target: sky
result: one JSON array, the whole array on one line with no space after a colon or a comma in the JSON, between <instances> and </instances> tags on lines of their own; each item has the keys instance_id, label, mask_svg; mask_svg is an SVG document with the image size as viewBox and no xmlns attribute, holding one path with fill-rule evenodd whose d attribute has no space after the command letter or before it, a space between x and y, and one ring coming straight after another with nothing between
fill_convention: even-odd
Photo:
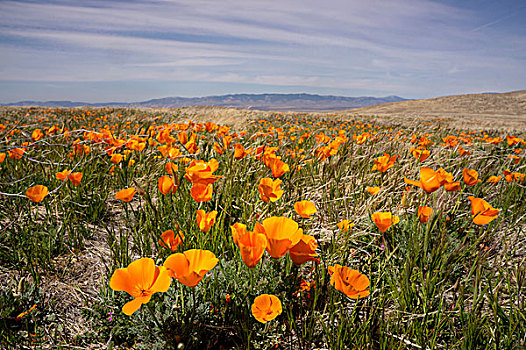
<instances>
[{"instance_id":1,"label":"sky","mask_svg":"<svg viewBox=\"0 0 526 350\"><path fill-rule=\"evenodd\" d=\"M237 93L307 93L349 96L379 96L396 95L407 98L424 98L464 93L512 91L526 89L526 4L523 0L444 0L440 1L422 0L208 0L98 1L92 0L10 1L0 0L0 103L24 100L69 100L87 102L131 102L171 96L193 97Z\"/></svg>"}]
</instances>

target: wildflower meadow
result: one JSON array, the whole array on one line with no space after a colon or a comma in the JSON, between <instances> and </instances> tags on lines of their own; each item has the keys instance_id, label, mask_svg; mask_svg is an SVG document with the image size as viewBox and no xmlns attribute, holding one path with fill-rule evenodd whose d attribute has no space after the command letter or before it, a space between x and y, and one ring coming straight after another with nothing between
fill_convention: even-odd
<instances>
[{"instance_id":1,"label":"wildflower meadow","mask_svg":"<svg viewBox=\"0 0 526 350\"><path fill-rule=\"evenodd\" d=\"M461 128L437 117L408 122L371 117L328 114L323 117L297 113L263 113L240 123L222 123L215 119L191 118L177 110L90 108L60 109L0 108L0 343L2 348L263 349L518 349L526 347L526 125L507 129L471 124Z\"/></svg>"}]
</instances>

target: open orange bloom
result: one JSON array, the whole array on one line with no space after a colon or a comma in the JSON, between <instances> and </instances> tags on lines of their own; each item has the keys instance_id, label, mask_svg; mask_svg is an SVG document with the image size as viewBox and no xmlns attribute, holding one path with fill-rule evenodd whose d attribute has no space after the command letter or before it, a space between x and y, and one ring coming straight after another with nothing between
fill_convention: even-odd
<instances>
[{"instance_id":1,"label":"open orange bloom","mask_svg":"<svg viewBox=\"0 0 526 350\"><path fill-rule=\"evenodd\" d=\"M125 160L125 156L121 154L117 153L113 153L111 156L111 162L115 164L118 164L124 160Z\"/></svg>"},{"instance_id":2,"label":"open orange bloom","mask_svg":"<svg viewBox=\"0 0 526 350\"><path fill-rule=\"evenodd\" d=\"M430 155L430 151L426 149L422 148L413 148L415 147L411 148L410 153L417 159L421 162L422 162L427 159Z\"/></svg>"},{"instance_id":3,"label":"open orange bloom","mask_svg":"<svg viewBox=\"0 0 526 350\"><path fill-rule=\"evenodd\" d=\"M213 185L211 184L195 183L192 186L191 191L191 195L194 200L199 203L199 202L203 202L210 201L212 197L213 193Z\"/></svg>"},{"instance_id":4,"label":"open orange bloom","mask_svg":"<svg viewBox=\"0 0 526 350\"><path fill-rule=\"evenodd\" d=\"M8 153L10 158L13 159L21 159L26 151L26 149L24 148L14 148L16 149L9 150Z\"/></svg>"},{"instance_id":5,"label":"open orange bloom","mask_svg":"<svg viewBox=\"0 0 526 350\"><path fill-rule=\"evenodd\" d=\"M382 233L386 232L389 227L398 223L400 220L398 216L394 215L390 212L376 212L372 214L371 219Z\"/></svg>"},{"instance_id":6,"label":"open orange bloom","mask_svg":"<svg viewBox=\"0 0 526 350\"><path fill-rule=\"evenodd\" d=\"M33 140L31 141L37 141L41 140L44 136L44 135L41 129L35 129L32 133L31 139Z\"/></svg>"},{"instance_id":7,"label":"open orange bloom","mask_svg":"<svg viewBox=\"0 0 526 350\"><path fill-rule=\"evenodd\" d=\"M284 217L278 217L274 216L263 220L262 225L256 225L255 231L264 232L268 240L267 251L272 258L280 258L286 254L290 249L300 241L303 235L303 231L294 220Z\"/></svg>"},{"instance_id":8,"label":"open orange bloom","mask_svg":"<svg viewBox=\"0 0 526 350\"><path fill-rule=\"evenodd\" d=\"M213 211L209 213L207 213L203 210L197 210L197 222L199 227L201 231L206 232L208 232L213 225L214 225L216 221L216 217L218 213L217 211Z\"/></svg>"},{"instance_id":9,"label":"open orange bloom","mask_svg":"<svg viewBox=\"0 0 526 350\"><path fill-rule=\"evenodd\" d=\"M304 201L300 201L295 203L294 206L295 211L302 217L305 218L309 218L314 214L318 211L317 210L315 206L311 201L305 200Z\"/></svg>"},{"instance_id":10,"label":"open orange bloom","mask_svg":"<svg viewBox=\"0 0 526 350\"><path fill-rule=\"evenodd\" d=\"M472 196L467 197L471 203L471 211L474 224L479 225L486 225L497 217L500 211L500 209L493 208L490 204L483 199L474 197Z\"/></svg>"},{"instance_id":11,"label":"open orange bloom","mask_svg":"<svg viewBox=\"0 0 526 350\"><path fill-rule=\"evenodd\" d=\"M61 172L57 172L56 174L56 178L62 181L66 181L71 172L71 170L65 169L65 170Z\"/></svg>"},{"instance_id":12,"label":"open orange bloom","mask_svg":"<svg viewBox=\"0 0 526 350\"><path fill-rule=\"evenodd\" d=\"M246 230L246 225L238 223L231 226L233 240L240 250L241 257L244 263L250 268L255 267L261 259L264 253L268 243L265 234L257 231L251 232Z\"/></svg>"},{"instance_id":13,"label":"open orange bloom","mask_svg":"<svg viewBox=\"0 0 526 350\"><path fill-rule=\"evenodd\" d=\"M490 176L487 180L487 182L494 184L498 183L501 180L502 176L498 175L500 176Z\"/></svg>"},{"instance_id":14,"label":"open orange bloom","mask_svg":"<svg viewBox=\"0 0 526 350\"><path fill-rule=\"evenodd\" d=\"M174 252L177 251L178 247L182 244L185 238L183 233L181 230L176 236L174 231L172 230L165 230L161 235L161 237L159 241L159 244L166 248L170 248L169 249Z\"/></svg>"},{"instance_id":15,"label":"open orange bloom","mask_svg":"<svg viewBox=\"0 0 526 350\"><path fill-rule=\"evenodd\" d=\"M295 264L300 265L309 261L314 261L319 262L318 255L316 252L317 243L314 237L309 235L303 234L301 240L289 250L289 254L291 259Z\"/></svg>"},{"instance_id":16,"label":"open orange bloom","mask_svg":"<svg viewBox=\"0 0 526 350\"><path fill-rule=\"evenodd\" d=\"M207 184L212 184L222 177L222 176L212 174L218 169L219 164L216 159L212 159L208 162L201 160L192 160L186 169L185 179L186 179L194 184L199 183L209 185Z\"/></svg>"},{"instance_id":17,"label":"open orange bloom","mask_svg":"<svg viewBox=\"0 0 526 350\"><path fill-rule=\"evenodd\" d=\"M169 288L171 283L171 279L167 270L163 266L156 267L152 258L141 258L134 261L126 268L117 269L112 276L109 284L112 289L116 291L124 291L131 295L134 299L128 302L123 306L122 310L126 315L130 315L139 309L141 305L149 302L153 294L159 292L166 292Z\"/></svg>"},{"instance_id":18,"label":"open orange bloom","mask_svg":"<svg viewBox=\"0 0 526 350\"><path fill-rule=\"evenodd\" d=\"M384 153L384 155L379 157L378 158L373 160L375 164L372 169L374 172L374 170L378 170L380 172L385 172L392 167L393 167L396 160L398 156L396 155L395 155L391 157L388 153Z\"/></svg>"},{"instance_id":19,"label":"open orange bloom","mask_svg":"<svg viewBox=\"0 0 526 350\"><path fill-rule=\"evenodd\" d=\"M284 191L280 187L282 181L279 179L273 180L270 178L262 178L259 184L258 189L261 199L265 202L269 201L274 202L278 200L283 195Z\"/></svg>"},{"instance_id":20,"label":"open orange bloom","mask_svg":"<svg viewBox=\"0 0 526 350\"><path fill-rule=\"evenodd\" d=\"M348 296L349 298L356 299L367 297L370 293L368 288L370 284L369 278L365 275L356 270L350 268L346 266L342 266L336 263L334 266L329 266L328 271L331 276L330 283L336 289Z\"/></svg>"},{"instance_id":21,"label":"open orange bloom","mask_svg":"<svg viewBox=\"0 0 526 350\"><path fill-rule=\"evenodd\" d=\"M338 223L337 226L343 233L347 232L354 227L354 223L352 221L345 219Z\"/></svg>"},{"instance_id":22,"label":"open orange bloom","mask_svg":"<svg viewBox=\"0 0 526 350\"><path fill-rule=\"evenodd\" d=\"M404 177L404 182L408 184L416 186L423 189L428 194L433 192L437 190L441 187L442 183L442 178L439 172L432 169L428 167L422 167L420 170L419 181L413 180L408 179Z\"/></svg>"},{"instance_id":23,"label":"open orange bloom","mask_svg":"<svg viewBox=\"0 0 526 350\"><path fill-rule=\"evenodd\" d=\"M115 194L115 198L119 200L121 200L125 202L130 202L133 198L135 194L136 193L137 193L136 189L134 187L130 187L119 191Z\"/></svg>"},{"instance_id":24,"label":"open orange bloom","mask_svg":"<svg viewBox=\"0 0 526 350\"><path fill-rule=\"evenodd\" d=\"M81 172L76 172L69 174L69 179L71 182L73 186L79 186L81 182L83 175L83 173Z\"/></svg>"},{"instance_id":25,"label":"open orange bloom","mask_svg":"<svg viewBox=\"0 0 526 350\"><path fill-rule=\"evenodd\" d=\"M427 206L419 206L417 215L418 215L419 220L421 223L425 223L428 222L432 214L432 208Z\"/></svg>"},{"instance_id":26,"label":"open orange bloom","mask_svg":"<svg viewBox=\"0 0 526 350\"><path fill-rule=\"evenodd\" d=\"M170 194L171 193L175 193L177 189L177 187L174 183L174 181L172 177L168 176L161 176L158 180L158 188L160 192L164 195Z\"/></svg>"},{"instance_id":27,"label":"open orange bloom","mask_svg":"<svg viewBox=\"0 0 526 350\"><path fill-rule=\"evenodd\" d=\"M272 176L275 178L279 178L280 177L285 173L289 171L290 171L290 166L276 157L274 157L270 159L269 164L269 168L270 168L272 172Z\"/></svg>"},{"instance_id":28,"label":"open orange bloom","mask_svg":"<svg viewBox=\"0 0 526 350\"><path fill-rule=\"evenodd\" d=\"M376 186L372 187L368 186L367 188L366 186L366 191L372 195L376 195L380 190L380 187Z\"/></svg>"},{"instance_id":29,"label":"open orange bloom","mask_svg":"<svg viewBox=\"0 0 526 350\"><path fill-rule=\"evenodd\" d=\"M282 305L280 300L276 296L267 294L262 294L255 298L253 303L251 307L252 314L260 323L265 323L274 319L282 313Z\"/></svg>"},{"instance_id":30,"label":"open orange bloom","mask_svg":"<svg viewBox=\"0 0 526 350\"><path fill-rule=\"evenodd\" d=\"M464 182L469 186L473 186L481 181L482 180L478 179L478 173L477 171L472 169L464 168L462 173L463 175Z\"/></svg>"},{"instance_id":31,"label":"open orange bloom","mask_svg":"<svg viewBox=\"0 0 526 350\"><path fill-rule=\"evenodd\" d=\"M245 149L241 144L237 143L234 146L234 158L237 159L241 159L245 157L250 154L250 150L245 150Z\"/></svg>"},{"instance_id":32,"label":"open orange bloom","mask_svg":"<svg viewBox=\"0 0 526 350\"><path fill-rule=\"evenodd\" d=\"M183 284L189 287L195 287L202 279L205 275L207 273L215 267L219 261L211 251L199 249L186 250L184 253L176 253L169 256L163 265L169 270L171 276L175 278Z\"/></svg>"},{"instance_id":33,"label":"open orange bloom","mask_svg":"<svg viewBox=\"0 0 526 350\"><path fill-rule=\"evenodd\" d=\"M30 199L32 201L36 203L40 202L46 197L49 192L48 188L46 186L40 185L36 185L27 189L26 193L26 197Z\"/></svg>"},{"instance_id":34,"label":"open orange bloom","mask_svg":"<svg viewBox=\"0 0 526 350\"><path fill-rule=\"evenodd\" d=\"M0 163L1 163L5 160L6 156L6 153L0 153Z\"/></svg>"}]
</instances>

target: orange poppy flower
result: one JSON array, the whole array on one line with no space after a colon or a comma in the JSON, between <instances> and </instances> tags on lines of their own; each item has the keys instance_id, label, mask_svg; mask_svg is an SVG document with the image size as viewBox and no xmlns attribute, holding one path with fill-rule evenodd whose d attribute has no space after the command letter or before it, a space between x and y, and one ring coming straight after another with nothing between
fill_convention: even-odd
<instances>
[{"instance_id":1,"label":"orange poppy flower","mask_svg":"<svg viewBox=\"0 0 526 350\"><path fill-rule=\"evenodd\" d=\"M1 163L5 160L6 156L6 153L0 153L0 163Z\"/></svg>"},{"instance_id":2,"label":"orange poppy flower","mask_svg":"<svg viewBox=\"0 0 526 350\"><path fill-rule=\"evenodd\" d=\"M178 170L178 165L172 162L169 162L165 164L165 168L166 170L169 175L174 175Z\"/></svg>"},{"instance_id":3,"label":"orange poppy flower","mask_svg":"<svg viewBox=\"0 0 526 350\"><path fill-rule=\"evenodd\" d=\"M471 203L471 211L474 224L479 225L486 225L497 217L500 211L500 209L493 208L490 204L483 199L474 197L472 196L467 197Z\"/></svg>"},{"instance_id":4,"label":"orange poppy flower","mask_svg":"<svg viewBox=\"0 0 526 350\"><path fill-rule=\"evenodd\" d=\"M25 148L14 148L16 149L9 150L8 153L10 158L13 159L21 159L26 151Z\"/></svg>"},{"instance_id":5,"label":"orange poppy flower","mask_svg":"<svg viewBox=\"0 0 526 350\"><path fill-rule=\"evenodd\" d=\"M366 186L366 191L372 195L376 195L380 190L380 187L376 186L372 187L368 186L367 188Z\"/></svg>"},{"instance_id":6,"label":"orange poppy flower","mask_svg":"<svg viewBox=\"0 0 526 350\"><path fill-rule=\"evenodd\" d=\"M502 176L498 175L500 176L490 176L487 180L487 182L494 184L498 183L501 180Z\"/></svg>"},{"instance_id":7,"label":"orange poppy flower","mask_svg":"<svg viewBox=\"0 0 526 350\"><path fill-rule=\"evenodd\" d=\"M241 159L245 157L250 154L250 150L245 150L245 148L240 144L238 143L234 145L234 158L237 159Z\"/></svg>"},{"instance_id":8,"label":"orange poppy flower","mask_svg":"<svg viewBox=\"0 0 526 350\"><path fill-rule=\"evenodd\" d=\"M133 198L135 194L136 193L137 193L136 189L134 187L130 187L130 188L123 189L119 191L115 194L115 198L119 200L121 200L125 202L130 202Z\"/></svg>"},{"instance_id":9,"label":"orange poppy flower","mask_svg":"<svg viewBox=\"0 0 526 350\"><path fill-rule=\"evenodd\" d=\"M166 248L167 248L174 252L177 251L178 247L182 244L185 238L183 233L181 230L176 236L174 230L165 230L161 235L161 237L159 241L159 244Z\"/></svg>"},{"instance_id":10,"label":"orange poppy flower","mask_svg":"<svg viewBox=\"0 0 526 350\"><path fill-rule=\"evenodd\" d=\"M73 186L79 186L81 182L83 175L83 173L81 172L74 172L69 175L69 179L71 182Z\"/></svg>"},{"instance_id":11,"label":"orange poppy flower","mask_svg":"<svg viewBox=\"0 0 526 350\"><path fill-rule=\"evenodd\" d=\"M398 216L394 215L390 212L376 212L372 214L371 219L382 233L386 232L389 227L398 223L400 220Z\"/></svg>"},{"instance_id":12,"label":"orange poppy flower","mask_svg":"<svg viewBox=\"0 0 526 350\"><path fill-rule=\"evenodd\" d=\"M282 180L279 179L273 180L270 178L261 178L258 188L261 200L267 203L269 201L274 202L278 200L283 195L284 191L280 187Z\"/></svg>"},{"instance_id":13,"label":"orange poppy flower","mask_svg":"<svg viewBox=\"0 0 526 350\"><path fill-rule=\"evenodd\" d=\"M345 220L340 221L337 225L337 226L343 233L347 232L354 227L354 223L349 220L345 219Z\"/></svg>"},{"instance_id":14,"label":"orange poppy flower","mask_svg":"<svg viewBox=\"0 0 526 350\"><path fill-rule=\"evenodd\" d=\"M369 289L370 281L368 277L356 270L350 268L346 266L342 266L336 263L334 266L329 266L328 271L331 276L330 283L336 289L343 293L352 299L357 299L367 297L370 293Z\"/></svg>"},{"instance_id":15,"label":"orange poppy flower","mask_svg":"<svg viewBox=\"0 0 526 350\"><path fill-rule=\"evenodd\" d=\"M305 218L309 218L314 214L318 211L317 210L313 202L306 200L303 201L295 202L294 207L295 211L302 217Z\"/></svg>"},{"instance_id":16,"label":"orange poppy flower","mask_svg":"<svg viewBox=\"0 0 526 350\"><path fill-rule=\"evenodd\" d=\"M429 219L431 216L433 211L431 207L425 206L419 206L417 215L418 215L419 220L421 223L425 223L429 221Z\"/></svg>"},{"instance_id":17,"label":"orange poppy flower","mask_svg":"<svg viewBox=\"0 0 526 350\"><path fill-rule=\"evenodd\" d=\"M199 202L203 202L210 201L212 197L213 193L213 185L211 184L195 183L192 186L191 191L191 195L194 200L199 203Z\"/></svg>"},{"instance_id":18,"label":"orange poppy flower","mask_svg":"<svg viewBox=\"0 0 526 350\"><path fill-rule=\"evenodd\" d=\"M66 169L61 172L57 172L56 174L56 178L62 181L66 181L71 172L71 170Z\"/></svg>"},{"instance_id":19,"label":"orange poppy flower","mask_svg":"<svg viewBox=\"0 0 526 350\"><path fill-rule=\"evenodd\" d=\"M207 213L203 210L197 210L197 222L199 227L201 231L206 232L208 232L213 225L214 225L216 221L216 217L218 213L217 211L213 211L209 213Z\"/></svg>"},{"instance_id":20,"label":"orange poppy flower","mask_svg":"<svg viewBox=\"0 0 526 350\"><path fill-rule=\"evenodd\" d=\"M244 263L250 268L255 267L261 259L267 246L267 239L265 234L256 231L252 232L246 230L246 225L237 223L231 226L233 240L240 250L241 257Z\"/></svg>"},{"instance_id":21,"label":"orange poppy flower","mask_svg":"<svg viewBox=\"0 0 526 350\"><path fill-rule=\"evenodd\" d=\"M40 185L36 185L27 189L26 193L26 197L30 199L32 201L36 203L40 202L46 197L49 192L48 188L46 186Z\"/></svg>"},{"instance_id":22,"label":"orange poppy flower","mask_svg":"<svg viewBox=\"0 0 526 350\"><path fill-rule=\"evenodd\" d=\"M438 171L434 171L434 170L428 167L422 167L420 170L419 181L411 180L404 177L404 182L408 184L416 186L423 189L428 194L433 192L437 190L441 187L442 183L442 178Z\"/></svg>"},{"instance_id":23,"label":"orange poppy flower","mask_svg":"<svg viewBox=\"0 0 526 350\"><path fill-rule=\"evenodd\" d=\"M183 284L189 287L195 287L209 271L213 269L219 261L211 251L199 249L186 250L184 253L176 253L169 256L165 261L164 266L168 269L171 276Z\"/></svg>"},{"instance_id":24,"label":"orange poppy flower","mask_svg":"<svg viewBox=\"0 0 526 350\"><path fill-rule=\"evenodd\" d=\"M280 177L285 173L289 171L290 171L290 169L289 165L279 159L274 157L270 159L269 166L272 172L272 176L275 178L279 178Z\"/></svg>"},{"instance_id":25,"label":"orange poppy flower","mask_svg":"<svg viewBox=\"0 0 526 350\"><path fill-rule=\"evenodd\" d=\"M276 296L267 294L262 294L255 298L253 303L251 307L252 314L260 323L265 323L274 319L282 313L282 305L280 300Z\"/></svg>"},{"instance_id":26,"label":"orange poppy flower","mask_svg":"<svg viewBox=\"0 0 526 350\"><path fill-rule=\"evenodd\" d=\"M384 153L383 156L378 157L378 158L373 160L375 164L372 169L373 171L376 170L380 172L385 172L392 167L393 167L396 160L398 156L396 155L395 155L391 157L388 153Z\"/></svg>"},{"instance_id":27,"label":"orange poppy flower","mask_svg":"<svg viewBox=\"0 0 526 350\"><path fill-rule=\"evenodd\" d=\"M222 176L212 174L217 170L219 165L216 159L212 159L208 162L201 160L192 160L186 169L185 178L189 181L193 183L212 184L222 177Z\"/></svg>"},{"instance_id":28,"label":"orange poppy flower","mask_svg":"<svg viewBox=\"0 0 526 350\"><path fill-rule=\"evenodd\" d=\"M422 162L427 159L430 155L430 151L426 149L422 148L416 148L412 147L410 151L411 154L417 159L421 162Z\"/></svg>"},{"instance_id":29,"label":"orange poppy flower","mask_svg":"<svg viewBox=\"0 0 526 350\"><path fill-rule=\"evenodd\" d=\"M41 140L44 136L44 135L41 129L35 129L32 133L31 139L33 140L31 141L37 141Z\"/></svg>"},{"instance_id":30,"label":"orange poppy flower","mask_svg":"<svg viewBox=\"0 0 526 350\"><path fill-rule=\"evenodd\" d=\"M475 170L464 168L462 173L463 175L464 182L469 186L473 186L481 181L482 180L478 179L478 172Z\"/></svg>"},{"instance_id":31,"label":"orange poppy flower","mask_svg":"<svg viewBox=\"0 0 526 350\"><path fill-rule=\"evenodd\" d=\"M125 156L121 154L117 153L113 153L111 156L111 162L115 164L118 164L124 160L125 160Z\"/></svg>"},{"instance_id":32,"label":"orange poppy flower","mask_svg":"<svg viewBox=\"0 0 526 350\"><path fill-rule=\"evenodd\" d=\"M226 149L222 148L218 143L214 142L213 148L215 152L216 152L221 155L225 153Z\"/></svg>"},{"instance_id":33,"label":"orange poppy flower","mask_svg":"<svg viewBox=\"0 0 526 350\"><path fill-rule=\"evenodd\" d=\"M303 231L294 220L284 217L278 217L274 216L263 220L262 225L256 225L255 230L260 230L264 232L268 240L267 251L271 257L277 259L283 256L294 246L300 241L303 235Z\"/></svg>"},{"instance_id":34,"label":"orange poppy flower","mask_svg":"<svg viewBox=\"0 0 526 350\"><path fill-rule=\"evenodd\" d=\"M289 254L291 259L295 264L300 265L305 263L309 261L314 261L319 262L318 255L315 251L317 247L317 243L314 237L309 235L303 234L301 240L289 250Z\"/></svg>"},{"instance_id":35,"label":"orange poppy flower","mask_svg":"<svg viewBox=\"0 0 526 350\"><path fill-rule=\"evenodd\" d=\"M158 188L160 192L164 195L175 193L177 189L177 187L174 183L174 181L172 177L168 176L161 176L158 180Z\"/></svg>"},{"instance_id":36,"label":"orange poppy flower","mask_svg":"<svg viewBox=\"0 0 526 350\"><path fill-rule=\"evenodd\" d=\"M126 268L117 269L112 276L109 284L112 289L116 291L125 291L135 298L127 303L122 307L123 314L130 315L139 309L141 305L149 302L152 295L158 292L166 292L169 288L171 283L171 279L167 270L163 266L156 267L152 258L141 258L134 261Z\"/></svg>"}]
</instances>

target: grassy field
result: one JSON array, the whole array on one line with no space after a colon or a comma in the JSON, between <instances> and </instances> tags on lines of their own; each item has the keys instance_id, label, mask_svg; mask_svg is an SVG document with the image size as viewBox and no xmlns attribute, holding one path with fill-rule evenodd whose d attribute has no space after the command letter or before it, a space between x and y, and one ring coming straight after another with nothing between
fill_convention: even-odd
<instances>
[{"instance_id":1,"label":"grassy field","mask_svg":"<svg viewBox=\"0 0 526 350\"><path fill-rule=\"evenodd\" d=\"M526 124L515 121L512 128L489 127L473 121L463 127L447 118L381 118L332 114L278 113L207 108L178 110L1 108L0 113L0 342L7 348L260 349L520 349L526 347Z\"/></svg>"}]
</instances>

